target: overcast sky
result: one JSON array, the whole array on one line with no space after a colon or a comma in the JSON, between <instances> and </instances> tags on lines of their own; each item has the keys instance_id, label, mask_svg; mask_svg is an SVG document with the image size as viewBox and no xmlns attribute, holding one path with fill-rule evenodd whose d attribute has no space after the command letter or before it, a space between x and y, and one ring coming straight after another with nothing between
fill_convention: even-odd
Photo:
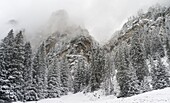
<instances>
[{"instance_id":1,"label":"overcast sky","mask_svg":"<svg viewBox=\"0 0 170 103\"><path fill-rule=\"evenodd\" d=\"M153 4L159 3L162 5L168 5L170 4L170 0L0 0L0 38L1 40L14 25L17 25L18 28L26 28L26 30L30 32L35 30L39 28L40 24L41 25L50 17L51 13L55 11L60 9L64 9L69 13L70 17L74 18L76 20L81 21L88 30L93 37L100 42L106 42L112 35L116 30L120 29L122 25L127 19L129 17L136 14L139 9L143 9L145 10L150 6L155 5ZM18 20L19 24L15 23L12 25L8 25L8 21L13 19Z\"/></svg>"}]
</instances>

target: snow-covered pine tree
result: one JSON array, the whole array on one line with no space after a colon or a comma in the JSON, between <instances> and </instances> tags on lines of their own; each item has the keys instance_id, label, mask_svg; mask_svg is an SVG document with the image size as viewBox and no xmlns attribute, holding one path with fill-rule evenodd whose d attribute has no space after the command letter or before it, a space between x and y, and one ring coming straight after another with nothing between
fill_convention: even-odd
<instances>
[{"instance_id":1,"label":"snow-covered pine tree","mask_svg":"<svg viewBox=\"0 0 170 103\"><path fill-rule=\"evenodd\" d=\"M10 30L10 31L7 36L3 39L0 45L0 95L1 93L0 98L1 101L10 103L11 101L15 101L17 100L17 96L16 98L15 93L12 88L13 88L13 85L10 80L9 80L11 75L9 71L12 67L13 61L12 62L13 52L13 45L14 39L13 30Z\"/></svg>"},{"instance_id":2,"label":"snow-covered pine tree","mask_svg":"<svg viewBox=\"0 0 170 103\"><path fill-rule=\"evenodd\" d=\"M145 35L144 42L144 49L145 55L148 60L149 56L150 54L151 56L151 35L149 34L147 35Z\"/></svg>"},{"instance_id":3,"label":"snow-covered pine tree","mask_svg":"<svg viewBox=\"0 0 170 103\"><path fill-rule=\"evenodd\" d=\"M152 86L154 90L158 89L162 89L166 87L169 87L170 85L169 75L168 74L167 69L162 62L160 57L158 53L156 56L156 63L154 64L156 64L155 68L152 68L152 79L153 83L152 81Z\"/></svg>"},{"instance_id":4,"label":"snow-covered pine tree","mask_svg":"<svg viewBox=\"0 0 170 103\"><path fill-rule=\"evenodd\" d=\"M24 83L23 76L23 72L25 67L24 66L24 59L25 61L24 52L25 52L24 49L24 40L22 32L20 31L16 36L14 40L14 49L13 60L14 64L13 62L13 67L10 72L12 77L11 80L12 78L12 82L14 86L13 90L14 90L17 96L18 100L23 101L23 93L22 95L23 91Z\"/></svg>"},{"instance_id":5,"label":"snow-covered pine tree","mask_svg":"<svg viewBox=\"0 0 170 103\"><path fill-rule=\"evenodd\" d=\"M120 88L120 92L118 97L127 97L128 95L128 86L129 88L128 81L129 79L127 74L128 66L128 61L124 61L129 58L125 57L124 50L123 52L124 48L121 44L121 46L119 46L116 57L115 56L116 60L115 61L116 65L115 63L117 72L116 75L116 79Z\"/></svg>"},{"instance_id":6,"label":"snow-covered pine tree","mask_svg":"<svg viewBox=\"0 0 170 103\"><path fill-rule=\"evenodd\" d=\"M153 84L155 84L155 81L154 81L156 78L155 73L154 75L155 69L155 64L152 56L149 56L149 70L150 78L150 82L151 90L153 90Z\"/></svg>"},{"instance_id":7,"label":"snow-covered pine tree","mask_svg":"<svg viewBox=\"0 0 170 103\"><path fill-rule=\"evenodd\" d=\"M48 78L48 86L47 90L48 88L48 93L47 97L49 98L53 98L60 97L61 91L60 83L61 85L60 78L60 73L59 62L55 56L51 66L49 67Z\"/></svg>"},{"instance_id":8,"label":"snow-covered pine tree","mask_svg":"<svg viewBox=\"0 0 170 103\"><path fill-rule=\"evenodd\" d=\"M39 70L38 77L39 75L38 82L40 97L41 99L45 98L47 93L46 88L47 90L47 74L46 59L46 52L44 43L42 43L39 48Z\"/></svg>"},{"instance_id":9,"label":"snow-covered pine tree","mask_svg":"<svg viewBox=\"0 0 170 103\"><path fill-rule=\"evenodd\" d=\"M81 68L80 64L80 60L78 58L77 62L78 61L76 70L75 70L73 83L74 93L76 93L80 91L81 79L80 81L81 70L80 66Z\"/></svg>"},{"instance_id":10,"label":"snow-covered pine tree","mask_svg":"<svg viewBox=\"0 0 170 103\"><path fill-rule=\"evenodd\" d=\"M138 79L136 75L136 71L132 66L129 60L129 52L128 47L126 43L122 43L122 46L121 44L118 50L118 55L115 56L118 56L116 60L119 60L114 63L119 63L115 65L117 65L117 66L116 70L117 68L116 78L120 88L120 92L118 97L126 97L131 96L135 94L138 94L139 92L139 84L138 86L139 82Z\"/></svg>"},{"instance_id":11,"label":"snow-covered pine tree","mask_svg":"<svg viewBox=\"0 0 170 103\"><path fill-rule=\"evenodd\" d=\"M32 51L30 42L26 42L24 48L25 52L24 56L25 56L24 66L25 64L24 73L23 71L24 78L25 83L26 81L25 85L31 84L32 82L32 67L31 69L32 61L31 63L32 59Z\"/></svg>"},{"instance_id":12,"label":"snow-covered pine tree","mask_svg":"<svg viewBox=\"0 0 170 103\"><path fill-rule=\"evenodd\" d=\"M104 51L99 47L92 49L92 53L91 56L92 54L91 67L90 65L91 71L90 84L89 84L92 92L100 88L100 84L101 84L104 78L103 79L104 75L103 73L104 71L104 62L105 64L104 55Z\"/></svg>"},{"instance_id":13,"label":"snow-covered pine tree","mask_svg":"<svg viewBox=\"0 0 170 103\"><path fill-rule=\"evenodd\" d=\"M32 50L30 42L26 42L24 48L25 52L24 57L25 55L24 68L25 66L23 73L24 85L23 90L24 88L23 93L24 97L24 101L34 101L38 99L37 94L35 88L32 83L32 71L33 73L32 68Z\"/></svg>"},{"instance_id":14,"label":"snow-covered pine tree","mask_svg":"<svg viewBox=\"0 0 170 103\"><path fill-rule=\"evenodd\" d=\"M39 79L39 49L34 56L32 63L32 84L35 89L36 92L38 96L37 100L41 99L38 97L40 97L39 90L38 85L39 87L38 83Z\"/></svg>"},{"instance_id":15,"label":"snow-covered pine tree","mask_svg":"<svg viewBox=\"0 0 170 103\"><path fill-rule=\"evenodd\" d=\"M90 78L89 75L89 65L86 58L83 56L82 55L79 61L80 61L80 70L81 68L80 73L80 83L81 83L80 87L80 91L82 91L88 86Z\"/></svg>"},{"instance_id":16,"label":"snow-covered pine tree","mask_svg":"<svg viewBox=\"0 0 170 103\"><path fill-rule=\"evenodd\" d=\"M128 71L129 71L127 75L128 75L129 79L130 78L128 82L129 86L128 92L128 96L130 96L141 93L141 89L142 91L143 93L143 91L139 85L139 81L136 74L136 71L133 67L131 63L130 62L129 67Z\"/></svg>"},{"instance_id":17,"label":"snow-covered pine tree","mask_svg":"<svg viewBox=\"0 0 170 103\"><path fill-rule=\"evenodd\" d=\"M114 61L113 54L111 53L106 53L105 56L105 60L104 75L103 86L101 87L105 90L105 94L108 95L112 95L114 91L114 86L113 79L115 71L114 69L115 69L114 65Z\"/></svg>"},{"instance_id":18,"label":"snow-covered pine tree","mask_svg":"<svg viewBox=\"0 0 170 103\"><path fill-rule=\"evenodd\" d=\"M87 63L85 57L80 55L77 55L77 67L75 73L73 84L74 89L74 93L76 93L80 91L84 91L82 90L85 89L85 88L88 84L87 79L88 81L89 77L87 77L89 68Z\"/></svg>"},{"instance_id":19,"label":"snow-covered pine tree","mask_svg":"<svg viewBox=\"0 0 170 103\"><path fill-rule=\"evenodd\" d=\"M170 42L168 37L167 36L166 43L166 52L169 62L170 60Z\"/></svg>"},{"instance_id":20,"label":"snow-covered pine tree","mask_svg":"<svg viewBox=\"0 0 170 103\"><path fill-rule=\"evenodd\" d=\"M153 56L157 56L155 55L158 54L161 56L159 57L164 57L165 56L164 49L163 45L159 37L156 33L158 33L154 30L150 33L152 33L152 38L151 42L152 40L151 45L151 52L154 60L155 59L157 58Z\"/></svg>"},{"instance_id":21,"label":"snow-covered pine tree","mask_svg":"<svg viewBox=\"0 0 170 103\"><path fill-rule=\"evenodd\" d=\"M90 83L89 81L90 88L89 86L90 90L91 91L95 91L96 89L97 88L98 88L100 87L96 85L98 85L95 77L95 69L97 68L96 65L97 67L96 63L97 59L96 61L97 54L97 50L96 49L92 49L92 53L91 57L92 55L91 60L91 62L90 69L91 67L90 72ZM96 86L97 86L98 87L96 87Z\"/></svg>"},{"instance_id":22,"label":"snow-covered pine tree","mask_svg":"<svg viewBox=\"0 0 170 103\"><path fill-rule=\"evenodd\" d=\"M68 63L65 56L64 58L63 58L63 59L59 61L60 63L60 71L61 75L60 73L61 85L61 95L67 95L69 90L68 83L68 77L69 79L68 75L69 77L68 72Z\"/></svg>"},{"instance_id":23,"label":"snow-covered pine tree","mask_svg":"<svg viewBox=\"0 0 170 103\"><path fill-rule=\"evenodd\" d=\"M33 74L32 72L33 78L33 84L36 88L36 89L38 96L39 99L42 99L46 97L47 92L46 88L47 90L47 74L46 59L45 61L46 56L44 43L42 43L38 49L38 50L35 55L33 61L32 67L33 69Z\"/></svg>"},{"instance_id":24,"label":"snow-covered pine tree","mask_svg":"<svg viewBox=\"0 0 170 103\"><path fill-rule=\"evenodd\" d=\"M148 76L148 68L146 67L146 63L145 61L143 48L140 42L139 37L139 33L137 32L135 32L132 38L131 46L130 51L130 60L132 64L133 68L137 69L136 70L136 74L139 81L140 82L142 83L143 82L145 77Z\"/></svg>"}]
</instances>

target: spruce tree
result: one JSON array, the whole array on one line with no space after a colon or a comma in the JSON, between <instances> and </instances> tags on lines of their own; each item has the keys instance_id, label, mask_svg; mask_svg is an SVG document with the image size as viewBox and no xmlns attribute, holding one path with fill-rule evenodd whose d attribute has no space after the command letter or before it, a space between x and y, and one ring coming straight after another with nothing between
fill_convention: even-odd
<instances>
[{"instance_id":1,"label":"spruce tree","mask_svg":"<svg viewBox=\"0 0 170 103\"><path fill-rule=\"evenodd\" d=\"M141 88L139 84L139 81L136 74L136 70L133 68L132 63L129 63L129 68L127 72L128 78L129 76L128 85L129 83L128 92L128 96L133 96L133 95L141 93Z\"/></svg>"},{"instance_id":2,"label":"spruce tree","mask_svg":"<svg viewBox=\"0 0 170 103\"><path fill-rule=\"evenodd\" d=\"M90 77L87 77L89 68L86 60L84 56L80 55L77 55L76 62L77 60L76 67L76 71L74 73L74 78L73 83L74 93L76 93L82 91L84 90L82 89L86 89L85 88L88 84L87 80L90 80L88 78Z\"/></svg>"},{"instance_id":3,"label":"spruce tree","mask_svg":"<svg viewBox=\"0 0 170 103\"><path fill-rule=\"evenodd\" d=\"M9 70L12 68L13 60L12 62L13 58L13 45L14 39L13 30L10 30L10 31L7 36L3 39L0 45L0 95L1 93L0 98L0 100L6 102L10 103L12 101L16 101L17 99L17 98L14 91L13 90L13 84L12 84L10 79L11 75Z\"/></svg>"},{"instance_id":4,"label":"spruce tree","mask_svg":"<svg viewBox=\"0 0 170 103\"><path fill-rule=\"evenodd\" d=\"M126 57L125 59L125 55L123 51L123 50L124 49L121 45L118 50L118 54L115 56L119 56L115 58L120 58L118 59L117 59L116 63L119 63L115 65L117 65L117 66L116 70L117 68L116 78L119 85L120 89L119 97L127 97L128 93L128 88L129 86L127 82L129 79L127 73L128 65L125 61Z\"/></svg>"},{"instance_id":5,"label":"spruce tree","mask_svg":"<svg viewBox=\"0 0 170 103\"><path fill-rule=\"evenodd\" d=\"M137 69L136 70L136 74L139 81L139 82L143 82L145 77L148 76L148 70L146 66L146 62L145 61L143 48L140 42L139 37L139 33L137 32L135 32L132 38L131 46L130 51L130 60L132 64L133 68Z\"/></svg>"},{"instance_id":6,"label":"spruce tree","mask_svg":"<svg viewBox=\"0 0 170 103\"><path fill-rule=\"evenodd\" d=\"M159 54L156 55L157 59L156 60L156 64L155 68L151 68L153 69L152 72L152 82L153 80L152 85L154 90L158 89L162 89L166 87L169 87L170 85L169 76L167 72L167 69L163 64L159 55Z\"/></svg>"},{"instance_id":7,"label":"spruce tree","mask_svg":"<svg viewBox=\"0 0 170 103\"><path fill-rule=\"evenodd\" d=\"M138 79L136 75L136 71L132 66L129 60L129 54L128 47L126 43L123 43L119 48L117 57L115 57L120 59L116 59L119 61L116 61L117 68L116 67L117 71L116 78L120 88L120 92L118 97L126 97L131 96L135 94L138 94L139 93L139 89L137 88L139 88L138 83L139 83Z\"/></svg>"},{"instance_id":8,"label":"spruce tree","mask_svg":"<svg viewBox=\"0 0 170 103\"><path fill-rule=\"evenodd\" d=\"M39 81L38 84L39 82L39 86L40 92L39 90L40 94L40 98L45 98L45 97L47 93L46 94L47 90L46 92L47 86L47 74L46 59L46 52L44 43L41 44L39 50L40 48L39 57L39 75L38 73L39 77Z\"/></svg>"},{"instance_id":9,"label":"spruce tree","mask_svg":"<svg viewBox=\"0 0 170 103\"><path fill-rule=\"evenodd\" d=\"M38 50L35 55L33 61L32 68L33 66L33 74L32 72L33 78L33 84L36 88L37 94L38 94L38 98L41 99L45 98L47 93L47 73L46 60L45 60L46 58L45 47L43 42L38 49Z\"/></svg>"},{"instance_id":10,"label":"spruce tree","mask_svg":"<svg viewBox=\"0 0 170 103\"><path fill-rule=\"evenodd\" d=\"M103 88L105 90L105 94L108 95L112 95L114 90L114 84L112 80L114 76L115 71L113 70L115 69L114 65L114 61L113 54L111 53L106 53L105 56L105 60L104 73Z\"/></svg>"},{"instance_id":11,"label":"spruce tree","mask_svg":"<svg viewBox=\"0 0 170 103\"><path fill-rule=\"evenodd\" d=\"M53 98L60 97L61 91L60 83L61 85L60 78L60 72L59 63L56 57L54 57L54 59L50 68L49 67L48 80L48 98Z\"/></svg>"},{"instance_id":12,"label":"spruce tree","mask_svg":"<svg viewBox=\"0 0 170 103\"><path fill-rule=\"evenodd\" d=\"M90 85L91 90L92 92L100 88L100 86L104 78L103 79L104 75L103 76L104 68L104 62L105 64L104 57L104 51L99 47L92 49L92 54L91 67L90 65L91 70Z\"/></svg>"},{"instance_id":13,"label":"spruce tree","mask_svg":"<svg viewBox=\"0 0 170 103\"><path fill-rule=\"evenodd\" d=\"M60 73L61 84L61 95L67 95L69 90L68 83L68 77L69 79L68 74L68 63L65 57L64 56L63 60L60 60L60 66L61 64L60 71L61 75Z\"/></svg>"},{"instance_id":14,"label":"spruce tree","mask_svg":"<svg viewBox=\"0 0 170 103\"><path fill-rule=\"evenodd\" d=\"M163 45L159 37L157 36L159 35L153 34L152 35L151 49L151 52L154 60L155 59L157 58L155 57L157 53L158 55L159 53L160 57L164 57L165 56L164 49Z\"/></svg>"},{"instance_id":15,"label":"spruce tree","mask_svg":"<svg viewBox=\"0 0 170 103\"><path fill-rule=\"evenodd\" d=\"M79 67L75 72L74 80L73 83L74 93L76 93L80 91L81 82L80 77L81 73L81 69ZM79 62L78 65L80 65Z\"/></svg>"},{"instance_id":16,"label":"spruce tree","mask_svg":"<svg viewBox=\"0 0 170 103\"><path fill-rule=\"evenodd\" d=\"M145 35L144 42L144 50L146 58L149 59L149 55L151 55L151 37L148 33L148 35Z\"/></svg>"},{"instance_id":17,"label":"spruce tree","mask_svg":"<svg viewBox=\"0 0 170 103\"><path fill-rule=\"evenodd\" d=\"M32 65L32 84L35 89L36 92L38 96L37 100L41 99L40 98L39 87L38 89L39 85L38 86L39 78L39 49L34 56L33 58Z\"/></svg>"},{"instance_id":18,"label":"spruce tree","mask_svg":"<svg viewBox=\"0 0 170 103\"><path fill-rule=\"evenodd\" d=\"M32 79L33 81L32 75L32 71L33 73L32 68L32 50L30 42L26 42L24 48L25 52L24 56L25 56L24 66L25 66L23 73L24 85L23 90L24 88L23 93L24 97L24 101L33 101L37 100L38 96L37 98L37 94L35 88L35 86L34 88L32 81L33 83Z\"/></svg>"},{"instance_id":19,"label":"spruce tree","mask_svg":"<svg viewBox=\"0 0 170 103\"><path fill-rule=\"evenodd\" d=\"M166 43L166 52L169 62L170 60L170 45L169 38L167 36Z\"/></svg>"},{"instance_id":20,"label":"spruce tree","mask_svg":"<svg viewBox=\"0 0 170 103\"><path fill-rule=\"evenodd\" d=\"M24 40L21 30L16 36L14 40L14 49L13 60L14 62L13 67L10 72L12 76L12 83L15 85L13 89L15 92L18 98L18 100L23 101L23 94L22 96L24 84L23 76L24 68L25 68L24 65L24 59L25 61L24 52L25 52L24 49Z\"/></svg>"}]
</instances>

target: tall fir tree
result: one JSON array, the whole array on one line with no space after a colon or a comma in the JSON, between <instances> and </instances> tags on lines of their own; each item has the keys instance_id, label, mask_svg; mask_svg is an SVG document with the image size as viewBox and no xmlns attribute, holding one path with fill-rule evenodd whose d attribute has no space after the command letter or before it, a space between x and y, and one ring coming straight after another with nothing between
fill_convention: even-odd
<instances>
[{"instance_id":1,"label":"tall fir tree","mask_svg":"<svg viewBox=\"0 0 170 103\"><path fill-rule=\"evenodd\" d=\"M135 94L138 94L139 92L139 84L138 86L139 82L138 79L136 75L136 71L132 66L129 60L129 54L128 47L126 43L123 43L119 48L118 52L119 52L116 58L120 58L116 60L119 60L115 63L119 63L115 65L117 65L117 69L116 67L117 71L116 78L120 88L120 92L118 97L126 97L131 96Z\"/></svg>"},{"instance_id":2,"label":"tall fir tree","mask_svg":"<svg viewBox=\"0 0 170 103\"><path fill-rule=\"evenodd\" d=\"M23 73L24 85L23 90L24 88L23 93L24 97L24 101L34 101L38 99L37 93L35 92L37 92L34 86L33 85L33 84L32 71L33 73L32 68L32 50L30 42L26 42L24 48L25 52L24 56L25 56L24 66L25 66Z\"/></svg>"},{"instance_id":3,"label":"tall fir tree","mask_svg":"<svg viewBox=\"0 0 170 103\"><path fill-rule=\"evenodd\" d=\"M13 59L13 47L14 37L13 30L10 30L10 31L7 36L7 37L4 38L1 43L0 48L0 95L1 93L0 98L0 100L6 102L16 101L17 99L17 98L14 91L13 90L13 85L10 78L11 76L10 70L12 69Z\"/></svg>"},{"instance_id":4,"label":"tall fir tree","mask_svg":"<svg viewBox=\"0 0 170 103\"><path fill-rule=\"evenodd\" d=\"M166 52L169 62L170 60L170 44L168 36L166 39Z\"/></svg>"},{"instance_id":5,"label":"tall fir tree","mask_svg":"<svg viewBox=\"0 0 170 103\"><path fill-rule=\"evenodd\" d=\"M100 86L104 78L104 73L103 75L104 69L104 65L105 61L104 56L104 51L99 47L92 49L92 57L91 64L90 69L91 67L91 73L90 82L89 84L91 89L89 90L93 92L94 91L100 88Z\"/></svg>"},{"instance_id":6,"label":"tall fir tree","mask_svg":"<svg viewBox=\"0 0 170 103\"><path fill-rule=\"evenodd\" d=\"M69 75L68 70L68 63L66 59L66 57L64 57L63 60L58 61L60 62L60 71L61 75L60 73L61 85L61 95L67 95L69 90L68 83L69 76L68 73Z\"/></svg>"},{"instance_id":7,"label":"tall fir tree","mask_svg":"<svg viewBox=\"0 0 170 103\"><path fill-rule=\"evenodd\" d=\"M51 98L53 98L60 97L61 91L61 87L60 83L61 85L60 77L60 73L59 62L55 56L54 59L52 63L51 67L49 67L48 80L48 96L46 97Z\"/></svg>"},{"instance_id":8,"label":"tall fir tree","mask_svg":"<svg viewBox=\"0 0 170 103\"><path fill-rule=\"evenodd\" d=\"M104 74L103 87L101 87L105 90L105 94L108 95L112 95L114 92L114 86L113 79L115 71L114 62L114 58L112 53L108 53L104 52L107 53L105 55L105 59Z\"/></svg>"},{"instance_id":9,"label":"tall fir tree","mask_svg":"<svg viewBox=\"0 0 170 103\"><path fill-rule=\"evenodd\" d=\"M47 73L46 58L46 52L45 45L43 42L40 46L39 63L40 61L39 66L39 75L38 73L39 77L39 87L41 91L40 90L41 93L40 94L41 98L45 98L47 93L46 94L47 90L46 92L47 86Z\"/></svg>"},{"instance_id":10,"label":"tall fir tree","mask_svg":"<svg viewBox=\"0 0 170 103\"><path fill-rule=\"evenodd\" d=\"M25 69L24 64L24 59L25 61L24 52L25 52L24 49L24 40L22 32L20 31L16 36L14 40L14 47L13 62L14 60L13 68L10 72L12 76L12 78L11 78L14 85L15 85L13 89L15 92L18 98L18 100L23 101L23 94L22 96L23 92L24 82L23 77L24 67Z\"/></svg>"},{"instance_id":11,"label":"tall fir tree","mask_svg":"<svg viewBox=\"0 0 170 103\"><path fill-rule=\"evenodd\" d=\"M77 62L78 60L77 67L75 73L73 84L74 92L75 93L82 91L84 90L82 89L86 89L85 88L88 84L87 80L89 80L89 77L86 75L88 75L88 71L89 69L88 65L84 56L80 56L80 54L77 59L78 59Z\"/></svg>"},{"instance_id":12,"label":"tall fir tree","mask_svg":"<svg viewBox=\"0 0 170 103\"><path fill-rule=\"evenodd\" d=\"M139 81L137 77L135 68L133 68L132 63L129 63L129 68L127 72L128 78L129 76L128 85L129 83L128 92L128 96L131 96L141 93L141 88L139 84Z\"/></svg>"},{"instance_id":13,"label":"tall fir tree","mask_svg":"<svg viewBox=\"0 0 170 103\"><path fill-rule=\"evenodd\" d=\"M139 37L139 33L137 32L135 32L132 38L131 46L130 51L130 60L132 64L133 68L137 69L136 70L136 74L139 81L139 82L143 83L141 82L144 82L144 79L147 75L148 77L148 68L147 68L145 59L144 54L143 48L140 41Z\"/></svg>"},{"instance_id":14,"label":"tall fir tree","mask_svg":"<svg viewBox=\"0 0 170 103\"><path fill-rule=\"evenodd\" d=\"M45 46L43 42L38 49L38 50L35 55L33 61L33 66L32 64L33 70L33 74L32 72L33 78L33 84L36 88L36 90L38 94L38 98L41 99L45 98L47 93L47 71L46 62L45 58L46 60Z\"/></svg>"},{"instance_id":15,"label":"tall fir tree","mask_svg":"<svg viewBox=\"0 0 170 103\"><path fill-rule=\"evenodd\" d=\"M153 69L152 67L152 86L154 90L161 89L166 88L164 87L169 87L170 85L169 75L168 74L167 69L162 62L160 57L158 53L156 56L156 64L155 62L156 66L155 65Z\"/></svg>"},{"instance_id":16,"label":"tall fir tree","mask_svg":"<svg viewBox=\"0 0 170 103\"><path fill-rule=\"evenodd\" d=\"M155 57L157 53L158 54L160 55L160 57L164 57L165 56L164 49L163 45L158 35L154 34L152 34L152 38L151 47L151 52L154 60L155 59L157 58Z\"/></svg>"},{"instance_id":17,"label":"tall fir tree","mask_svg":"<svg viewBox=\"0 0 170 103\"><path fill-rule=\"evenodd\" d=\"M117 61L115 63L117 71L116 75L116 79L120 88L120 92L118 96L119 97L127 97L128 95L128 88L129 86L127 82L129 79L127 73L128 65L126 61L124 60L126 59L123 51L121 50L125 49L120 46L117 52L116 58L118 58L114 61Z\"/></svg>"},{"instance_id":18,"label":"tall fir tree","mask_svg":"<svg viewBox=\"0 0 170 103\"><path fill-rule=\"evenodd\" d=\"M149 58L149 57L151 54L151 35L149 34L147 35L145 35L144 42L144 48L145 56L148 60Z\"/></svg>"},{"instance_id":19,"label":"tall fir tree","mask_svg":"<svg viewBox=\"0 0 170 103\"><path fill-rule=\"evenodd\" d=\"M39 84L38 86L39 76L38 77L39 73L39 49L34 56L33 58L32 65L32 84L34 88L35 86L35 90L38 96L37 100L39 100L40 99L39 88L38 89Z\"/></svg>"}]
</instances>

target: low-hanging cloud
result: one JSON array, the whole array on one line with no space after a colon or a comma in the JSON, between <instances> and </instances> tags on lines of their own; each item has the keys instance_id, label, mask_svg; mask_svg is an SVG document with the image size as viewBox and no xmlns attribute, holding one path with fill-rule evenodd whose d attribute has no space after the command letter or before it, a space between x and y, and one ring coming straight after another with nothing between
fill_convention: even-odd
<instances>
[{"instance_id":1,"label":"low-hanging cloud","mask_svg":"<svg viewBox=\"0 0 170 103\"><path fill-rule=\"evenodd\" d=\"M7 34L10 29L15 28L16 30L19 29L25 28L26 31L30 39L35 37L36 33L47 22L51 14L57 10L62 9L66 10L69 14L71 19L78 24L83 26L88 29L90 33L94 38L100 42L105 42L111 37L115 30L120 29L122 25L127 19L129 17L136 14L139 9L143 9L145 10L149 7L158 3L162 5L168 6L170 5L170 1L168 0L1 0L0 3L0 39L1 39ZM8 22L12 20L12 23Z\"/></svg>"}]
</instances>

